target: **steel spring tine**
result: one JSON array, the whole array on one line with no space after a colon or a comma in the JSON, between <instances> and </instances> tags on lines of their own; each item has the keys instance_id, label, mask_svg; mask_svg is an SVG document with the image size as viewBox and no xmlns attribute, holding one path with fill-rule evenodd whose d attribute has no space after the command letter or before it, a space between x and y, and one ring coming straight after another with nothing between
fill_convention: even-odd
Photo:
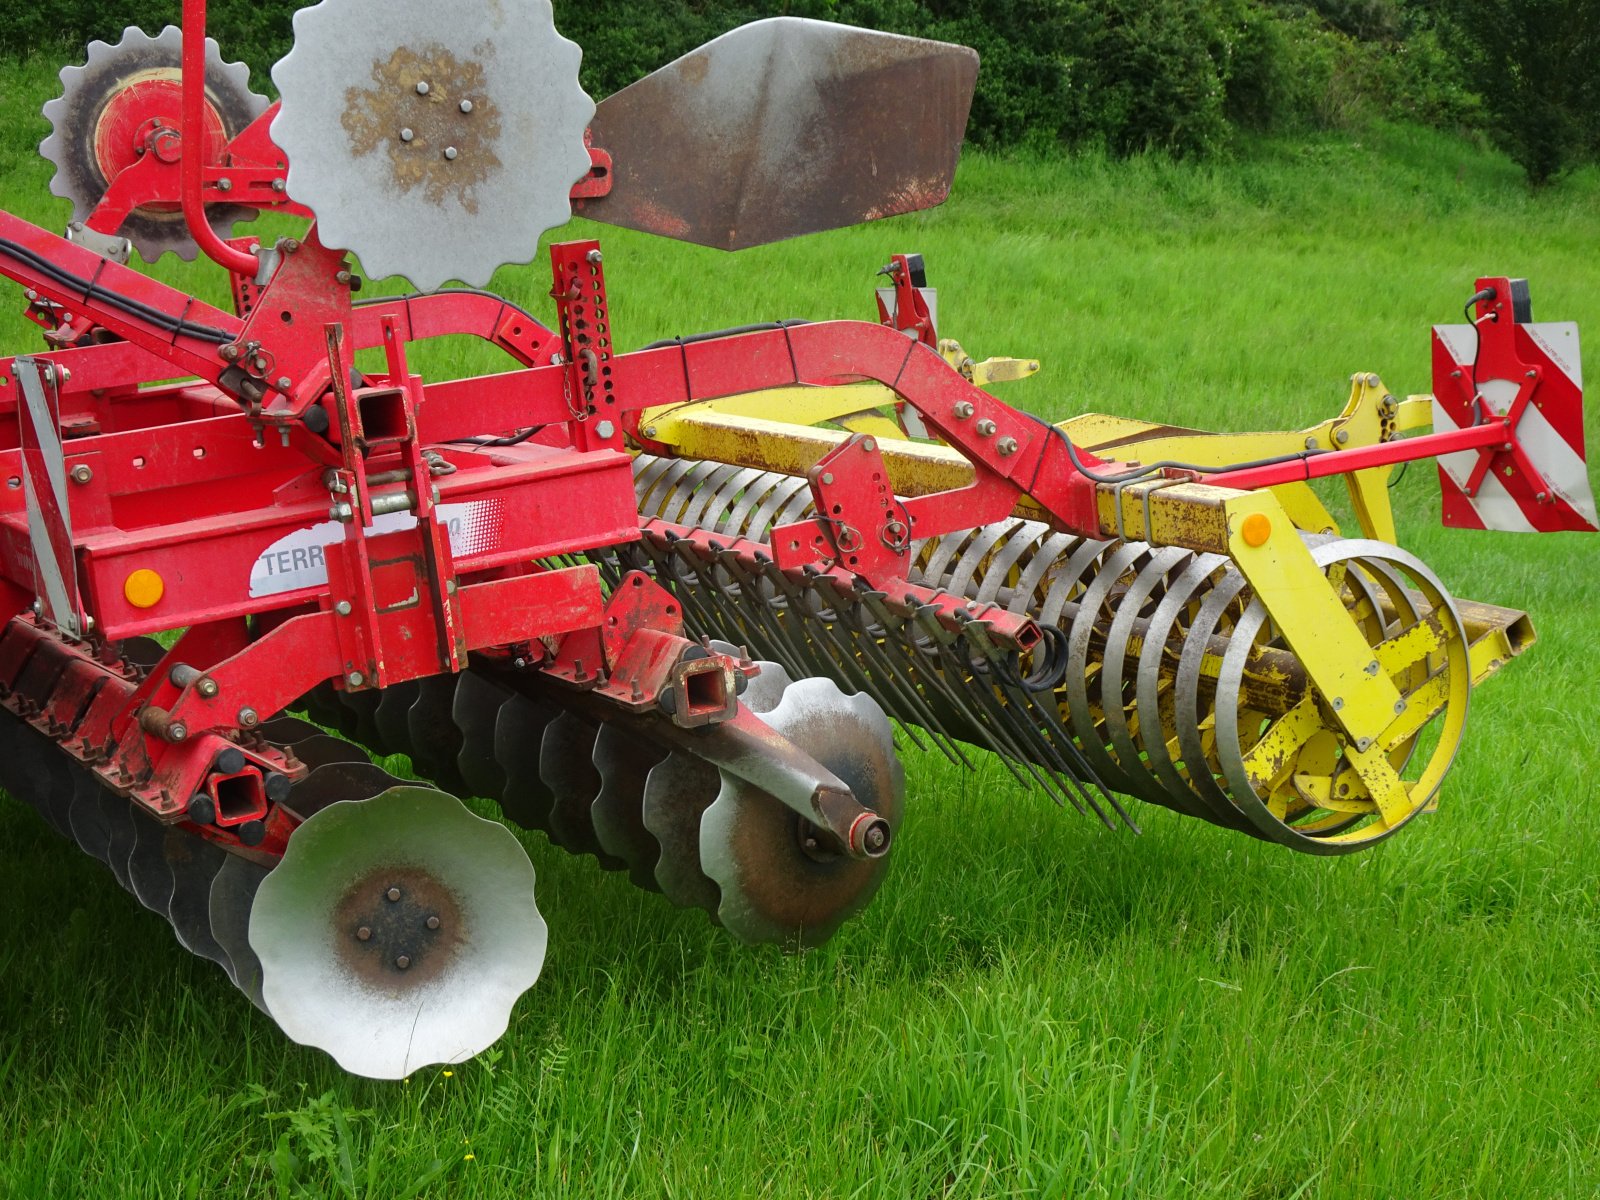
<instances>
[{"instance_id":1,"label":"steel spring tine","mask_svg":"<svg viewBox=\"0 0 1600 1200\"><path fill-rule=\"evenodd\" d=\"M808 658L816 649L806 636L807 606L798 586L770 559L763 556L760 565L762 579L771 587L772 601L760 600L765 612L770 613L770 628L781 648L772 654L795 674L808 674ZM781 599L782 611L777 605Z\"/></svg>"},{"instance_id":2,"label":"steel spring tine","mask_svg":"<svg viewBox=\"0 0 1600 1200\"><path fill-rule=\"evenodd\" d=\"M726 554L725 570L740 583L742 628L748 643L762 645L767 652L793 669L798 669L799 659L780 614L764 592L770 587L775 594L779 585L768 575L776 575L781 581L782 575L769 559L760 565L760 574L750 574L735 554Z\"/></svg>"},{"instance_id":3,"label":"steel spring tine","mask_svg":"<svg viewBox=\"0 0 1600 1200\"><path fill-rule=\"evenodd\" d=\"M946 758L969 769L974 768L957 739L950 733L920 689L916 677L911 672L911 658L905 657L903 666L892 661L890 647L898 644L909 657L907 622L889 610L885 592L865 589L859 593L866 617L882 631L880 638L869 629L864 630L863 645L870 647L871 661L886 682L891 684L904 705L905 718L923 728Z\"/></svg>"},{"instance_id":4,"label":"steel spring tine","mask_svg":"<svg viewBox=\"0 0 1600 1200\"><path fill-rule=\"evenodd\" d=\"M963 530L941 535L937 539L929 538L935 544L928 554L920 573L929 588L936 588L945 576L950 563L956 560L963 549L972 539L980 534L983 527L976 529Z\"/></svg>"},{"instance_id":5,"label":"steel spring tine","mask_svg":"<svg viewBox=\"0 0 1600 1200\"><path fill-rule=\"evenodd\" d=\"M135 891L128 865L137 835L136 817L132 809L133 802L101 788L101 807L106 817L109 833L107 863L120 886L131 894Z\"/></svg>"},{"instance_id":6,"label":"steel spring tine","mask_svg":"<svg viewBox=\"0 0 1600 1200\"><path fill-rule=\"evenodd\" d=\"M662 475L667 471L675 460L666 457L640 453L633 461L633 468L637 507L643 512L646 508L648 495Z\"/></svg>"},{"instance_id":7,"label":"steel spring tine","mask_svg":"<svg viewBox=\"0 0 1600 1200\"><path fill-rule=\"evenodd\" d=\"M701 474L708 473L713 467L702 461L684 459L673 461L666 472L659 478L652 492L640 505L640 510L672 523L677 523L675 517L693 493L693 483L687 482L697 471Z\"/></svg>"},{"instance_id":8,"label":"steel spring tine","mask_svg":"<svg viewBox=\"0 0 1600 1200\"><path fill-rule=\"evenodd\" d=\"M705 607L706 598L697 592L706 586L702 578L705 563L694 544L686 539L674 539L670 544L670 552L664 559L665 575L675 585L671 589L684 605L687 617L693 609L693 621L703 627L711 614Z\"/></svg>"},{"instance_id":9,"label":"steel spring tine","mask_svg":"<svg viewBox=\"0 0 1600 1200\"><path fill-rule=\"evenodd\" d=\"M1162 679L1167 678L1169 690L1176 687L1175 670L1162 671L1162 660L1177 631L1179 620L1194 595L1212 581L1214 575L1230 561L1220 554L1200 554L1168 589L1149 622L1139 660L1137 704L1140 715L1140 739L1147 763L1153 767L1164 797L1162 803L1188 814L1208 819L1211 807L1173 763L1168 744L1178 736L1175 726L1170 734L1162 716L1160 692ZM1171 695L1172 708L1176 709L1176 696Z\"/></svg>"},{"instance_id":10,"label":"steel spring tine","mask_svg":"<svg viewBox=\"0 0 1600 1200\"><path fill-rule=\"evenodd\" d=\"M498 802L505 789L506 774L494 756L496 723L500 709L511 696L510 690L479 672L470 668L462 673L452 707L452 718L462 736L462 747L456 763L469 794Z\"/></svg>"},{"instance_id":11,"label":"steel spring tine","mask_svg":"<svg viewBox=\"0 0 1600 1200\"><path fill-rule=\"evenodd\" d=\"M682 519L682 514L689 508L711 480L735 469L714 460L703 460L694 463L686 473L676 481L669 495L668 503L662 512L663 518L675 524L691 524Z\"/></svg>"},{"instance_id":12,"label":"steel spring tine","mask_svg":"<svg viewBox=\"0 0 1600 1200\"><path fill-rule=\"evenodd\" d=\"M835 629L848 637L852 651L846 654L848 678L856 691L868 695L890 714L900 715L907 736L920 751L927 748L906 718L917 713L913 696L908 695L904 679L884 658L879 647L877 634L871 629L866 619L865 593L861 592L844 593L830 576L818 576L814 583L822 598L836 614ZM938 734L929 727L929 737L948 758L957 761L947 748L942 745ZM834 641L835 648L844 649Z\"/></svg>"},{"instance_id":13,"label":"steel spring tine","mask_svg":"<svg viewBox=\"0 0 1600 1200\"><path fill-rule=\"evenodd\" d=\"M974 602L981 605L995 603L1001 589L1005 587L1012 571L1023 556L1031 550L1037 550L1050 531L1039 522L1019 522L1017 531L1012 535L999 553L991 558L976 592L970 595Z\"/></svg>"},{"instance_id":14,"label":"steel spring tine","mask_svg":"<svg viewBox=\"0 0 1600 1200\"><path fill-rule=\"evenodd\" d=\"M996 753L1010 774L1025 788L1029 782L1017 769L1019 763L1047 794L1054 792L1052 786L1011 742L1007 731L988 718L995 698L985 682L978 680L963 690L978 697L979 707L973 710L956 692L950 680L952 676L967 675L970 660L954 652L953 645L966 643L964 638L945 629L938 619L936 605L918 603L906 628L920 630L933 644L945 670L929 672L928 678L945 696L958 712L968 713L975 731L990 750Z\"/></svg>"},{"instance_id":15,"label":"steel spring tine","mask_svg":"<svg viewBox=\"0 0 1600 1200\"><path fill-rule=\"evenodd\" d=\"M1081 815L1087 815L1090 810L1110 829L1116 826L1104 813L1082 782L1085 777L1092 779L1092 773L1081 765L1075 768L1066 761L1054 740L1041 734L1035 727L1031 732L1031 738L1041 746L1048 761L1042 764L1070 782L1071 789L1059 788L1051 797L1059 803L1063 796ZM1000 669L1005 655L994 644L990 636L991 629L986 622L970 621L962 627L969 641L990 664L1013 706L1024 712L1046 710L1054 705L1036 705L1034 698L1012 679L1008 669ZM1071 741L1062 732L1061 743L1070 747Z\"/></svg>"},{"instance_id":16,"label":"steel spring tine","mask_svg":"<svg viewBox=\"0 0 1600 1200\"><path fill-rule=\"evenodd\" d=\"M408 715L411 708L416 702L421 690L421 681L407 680L382 689L374 712L373 721L379 735L372 747L382 755L403 754L414 758Z\"/></svg>"}]
</instances>

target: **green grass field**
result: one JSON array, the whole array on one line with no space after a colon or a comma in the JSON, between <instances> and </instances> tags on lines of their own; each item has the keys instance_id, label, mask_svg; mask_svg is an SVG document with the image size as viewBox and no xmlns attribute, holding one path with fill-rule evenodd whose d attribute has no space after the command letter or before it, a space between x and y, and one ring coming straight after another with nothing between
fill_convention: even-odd
<instances>
[{"instance_id":1,"label":"green grass field","mask_svg":"<svg viewBox=\"0 0 1600 1200\"><path fill-rule=\"evenodd\" d=\"M1589 1197L1600 1191L1600 700L1600 540L1444 532L1432 470L1412 469L1397 489L1403 537L1460 595L1529 609L1541 644L1481 690L1441 810L1371 852L1333 861L1302 857L1157 810L1141 810L1146 836L1115 835L1023 791L991 760L967 775L934 758L909 758L908 819L880 899L825 949L798 957L737 946L708 923L528 837L552 944L543 979L518 1005L508 1037L477 1061L386 1085L344 1077L323 1054L294 1046L99 868L16 803L0 799L0 1196L935 1197ZM1478 274L1527 274L1541 318L1575 319L1600 338L1600 178L1589 172L1532 198L1507 160L1432 133L1382 128L1365 135L1256 146L1223 166L969 159L949 205L932 213L733 256L604 231L615 326L622 345L763 318L871 315L872 272L892 251L921 250L940 289L942 326L976 353L1039 356L1046 370L1005 397L1054 419L1089 409L1237 430L1305 425L1338 412L1352 371L1379 370L1396 392L1428 389L1428 325L1457 318ZM67 215L35 153L51 72L0 64L0 203L55 228ZM498 368L479 349L440 345L419 358L435 377ZM504 270L498 289L544 312L548 268ZM220 273L167 260L155 272L221 302ZM14 295L0 316L5 351L33 347Z\"/></svg>"}]
</instances>

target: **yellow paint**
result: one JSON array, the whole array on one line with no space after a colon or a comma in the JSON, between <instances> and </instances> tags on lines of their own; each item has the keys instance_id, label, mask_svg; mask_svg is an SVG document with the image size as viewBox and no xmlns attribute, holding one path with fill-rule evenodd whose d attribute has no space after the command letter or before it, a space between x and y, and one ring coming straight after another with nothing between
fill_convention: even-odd
<instances>
[{"instance_id":1,"label":"yellow paint","mask_svg":"<svg viewBox=\"0 0 1600 1200\"><path fill-rule=\"evenodd\" d=\"M124 595L129 604L140 609L148 609L154 607L163 598L165 587L162 577L154 570L143 568L131 572L124 581Z\"/></svg>"}]
</instances>

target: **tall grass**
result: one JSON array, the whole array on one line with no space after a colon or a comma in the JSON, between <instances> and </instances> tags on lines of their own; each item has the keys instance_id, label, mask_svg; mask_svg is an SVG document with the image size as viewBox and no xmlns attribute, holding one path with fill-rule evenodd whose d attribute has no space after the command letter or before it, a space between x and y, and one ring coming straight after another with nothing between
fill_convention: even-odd
<instances>
[{"instance_id":1,"label":"tall grass","mask_svg":"<svg viewBox=\"0 0 1600 1200\"><path fill-rule=\"evenodd\" d=\"M507 1039L474 1063L389 1085L346 1078L321 1054L295 1047L87 859L9 799L0 809L0 1196L1145 1197L1588 1197L1600 1187L1600 920L1596 908L1600 551L1593 540L1443 533L1429 470L1413 469L1396 490L1403 535L1460 594L1530 609L1542 643L1481 690L1442 810L1374 851L1334 861L1300 857L1159 811L1142 811L1146 837L1113 835L1022 792L992 760L970 773L909 753L909 819L880 899L825 949L799 957L736 946L711 926L528 838L553 943L544 978L518 1006ZM604 230L615 327L623 344L763 318L870 314L871 271L900 249L926 253L947 329L976 353L1038 356L1046 370L1005 397L1054 418L1093 409L1224 429L1300 426L1336 412L1354 370L1380 370L1395 390L1426 390L1429 323L1453 318L1480 273L1528 274L1540 315L1600 327L1600 179L1585 175L1532 199L1509 162L1433 134L1383 127L1360 138L1265 144L1227 165L968 159L951 203L933 213L732 256ZM48 73L0 64L0 176L7 208L52 226L65 218L33 153ZM417 356L434 378L503 367L484 348L441 344ZM539 264L502 271L497 288L543 312L548 277ZM217 272L167 261L156 272L221 302ZM7 350L34 345L13 302L0 317Z\"/></svg>"}]
</instances>

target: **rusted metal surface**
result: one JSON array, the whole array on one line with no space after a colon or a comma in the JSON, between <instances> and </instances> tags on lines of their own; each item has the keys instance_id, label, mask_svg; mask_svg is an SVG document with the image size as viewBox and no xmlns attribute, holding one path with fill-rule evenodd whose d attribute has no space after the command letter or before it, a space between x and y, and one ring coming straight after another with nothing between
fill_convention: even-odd
<instances>
[{"instance_id":1,"label":"rusted metal surface","mask_svg":"<svg viewBox=\"0 0 1600 1200\"><path fill-rule=\"evenodd\" d=\"M964 47L793 18L777 18L744 26L692 52L600 103L592 126L593 140L614 158L612 191L607 197L578 200L577 212L596 220L730 251L932 207L946 199L953 179L978 70L977 53Z\"/></svg>"}]
</instances>

